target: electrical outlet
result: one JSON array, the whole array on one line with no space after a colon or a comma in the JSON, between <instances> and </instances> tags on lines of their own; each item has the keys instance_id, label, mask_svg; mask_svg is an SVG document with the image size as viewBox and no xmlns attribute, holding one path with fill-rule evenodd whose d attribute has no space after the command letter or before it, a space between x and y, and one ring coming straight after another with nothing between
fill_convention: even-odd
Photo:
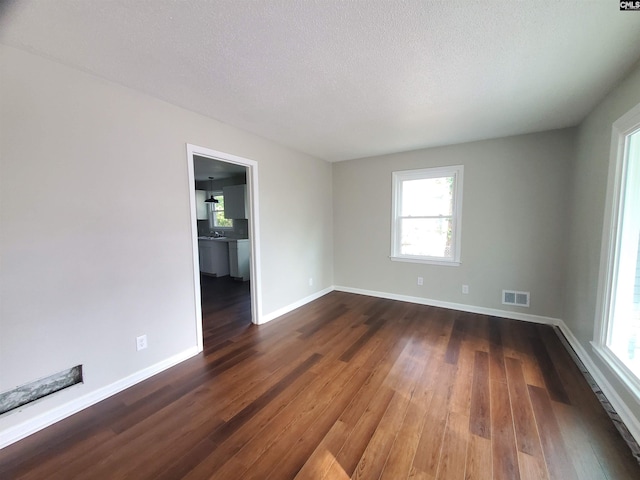
<instances>
[{"instance_id":1,"label":"electrical outlet","mask_svg":"<svg viewBox=\"0 0 640 480\"><path fill-rule=\"evenodd\" d=\"M469 286L467 285L462 285L462 293L464 294L468 294L469 292Z\"/></svg>"},{"instance_id":2,"label":"electrical outlet","mask_svg":"<svg viewBox=\"0 0 640 480\"><path fill-rule=\"evenodd\" d=\"M422 286L423 284L423 277L419 277L421 276L417 277L417 284L418 286Z\"/></svg>"},{"instance_id":3,"label":"electrical outlet","mask_svg":"<svg viewBox=\"0 0 640 480\"><path fill-rule=\"evenodd\" d=\"M146 335L143 335L136 337L136 345L137 351L139 351L147 348L147 337Z\"/></svg>"},{"instance_id":4,"label":"electrical outlet","mask_svg":"<svg viewBox=\"0 0 640 480\"><path fill-rule=\"evenodd\" d=\"M309 286L313 286L313 279L311 276L309 279Z\"/></svg>"}]
</instances>

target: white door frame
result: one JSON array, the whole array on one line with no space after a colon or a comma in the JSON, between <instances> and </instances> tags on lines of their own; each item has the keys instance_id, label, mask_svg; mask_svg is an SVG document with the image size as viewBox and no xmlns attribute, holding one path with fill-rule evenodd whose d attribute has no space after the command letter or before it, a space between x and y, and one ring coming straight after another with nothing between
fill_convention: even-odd
<instances>
[{"instance_id":1,"label":"white door frame","mask_svg":"<svg viewBox=\"0 0 640 480\"><path fill-rule=\"evenodd\" d=\"M258 180L258 163L253 160L191 144L187 144L187 157L191 222L193 267L197 339L199 352L203 350L203 331L201 301L197 222L195 190L194 155L205 157L247 167L247 186L249 218L249 237L251 257L250 262L250 287L252 323L261 324L262 310L259 237Z\"/></svg>"}]
</instances>

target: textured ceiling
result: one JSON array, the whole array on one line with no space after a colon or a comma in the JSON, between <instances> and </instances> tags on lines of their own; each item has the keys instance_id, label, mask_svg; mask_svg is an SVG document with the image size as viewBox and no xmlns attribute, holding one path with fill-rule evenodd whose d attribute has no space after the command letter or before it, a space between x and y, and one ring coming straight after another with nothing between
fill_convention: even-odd
<instances>
[{"instance_id":1,"label":"textured ceiling","mask_svg":"<svg viewBox=\"0 0 640 480\"><path fill-rule=\"evenodd\" d=\"M459 1L325 0L57 0L5 1L0 8L0 42L45 56L257 134L306 153L333 161L576 125L640 57L640 12L620 12L616 0Z\"/></svg>"}]
</instances>

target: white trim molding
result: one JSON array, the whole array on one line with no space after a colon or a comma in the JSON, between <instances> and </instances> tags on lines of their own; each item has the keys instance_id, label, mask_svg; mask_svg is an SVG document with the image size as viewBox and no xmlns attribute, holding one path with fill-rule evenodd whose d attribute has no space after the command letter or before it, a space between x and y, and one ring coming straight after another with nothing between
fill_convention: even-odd
<instances>
[{"instance_id":1,"label":"white trim molding","mask_svg":"<svg viewBox=\"0 0 640 480\"><path fill-rule=\"evenodd\" d=\"M618 232L621 220L619 214L621 198L622 183L624 172L627 137L639 129L640 121L640 104L639 104L613 123L606 196L602 235L596 310L594 326L594 343L605 345L609 336L609 330L606 319L610 313L611 306L610 301L613 276L617 250Z\"/></svg>"},{"instance_id":2,"label":"white trim molding","mask_svg":"<svg viewBox=\"0 0 640 480\"><path fill-rule=\"evenodd\" d=\"M182 362L198 354L199 349L195 346L126 377L77 398L0 432L0 449L5 447L97 403ZM71 388L83 388L81 383ZM26 405L22 410L29 409Z\"/></svg>"},{"instance_id":3,"label":"white trim molding","mask_svg":"<svg viewBox=\"0 0 640 480\"><path fill-rule=\"evenodd\" d=\"M461 265L461 240L464 165L450 165L452 166L434 167L412 170L396 171L392 172L391 252L390 257L392 261L441 265L457 266ZM450 256L430 256L402 253L402 230L403 220L439 220L451 218L452 236L452 251ZM433 211L426 215L423 211L420 216L408 215L403 208L403 197L404 183L410 181L442 178L450 176L453 180L453 195L450 215L443 214L435 215Z\"/></svg>"},{"instance_id":4,"label":"white trim molding","mask_svg":"<svg viewBox=\"0 0 640 480\"><path fill-rule=\"evenodd\" d=\"M556 318L490 308L444 301L420 297L411 296L354 288L343 286L335 286L333 290L344 292L402 301L424 305L444 308L472 313L480 314L525 321L536 323L552 325L557 325L563 320Z\"/></svg>"},{"instance_id":5,"label":"white trim molding","mask_svg":"<svg viewBox=\"0 0 640 480\"><path fill-rule=\"evenodd\" d=\"M194 283L195 293L194 298L196 313L196 323L197 341L199 348L203 350L203 340L201 306L200 289L200 274L198 254L198 245L197 220L195 198L195 177L193 156L196 155L247 167L247 194L249 217L249 237L251 253L250 257L251 299L251 305L252 323L257 324L264 323L262 316L261 261L260 247L258 165L256 161L231 154L191 144L186 144L191 218L192 248Z\"/></svg>"},{"instance_id":6,"label":"white trim molding","mask_svg":"<svg viewBox=\"0 0 640 480\"><path fill-rule=\"evenodd\" d=\"M612 336L612 318L614 314L614 298L617 288L618 269L621 246L621 233L623 220L621 213L625 187L624 182L627 175L627 160L630 146L629 137L640 130L640 103L613 123L612 128L606 196L602 235L594 327L592 347L593 351L607 367L613 375L619 379L640 406L640 380L616 355L609 347ZM610 392L605 392L612 404L623 415L623 402L609 385ZM628 428L636 440L640 443L640 426L637 419L631 415L635 420L634 424L630 423ZM605 384L599 385L605 391ZM602 373L598 371L600 377L604 379ZM613 402L619 400L619 405Z\"/></svg>"},{"instance_id":7,"label":"white trim molding","mask_svg":"<svg viewBox=\"0 0 640 480\"><path fill-rule=\"evenodd\" d=\"M603 362L607 365L614 375L623 380L623 384L638 404L640 407L640 381L636 375L621 361L609 347L600 345L593 342L591 342L592 349Z\"/></svg>"},{"instance_id":8,"label":"white trim molding","mask_svg":"<svg viewBox=\"0 0 640 480\"><path fill-rule=\"evenodd\" d=\"M333 291L335 287L328 287L313 294L303 298L299 300L261 317L261 324L266 323L309 303Z\"/></svg>"},{"instance_id":9,"label":"white trim molding","mask_svg":"<svg viewBox=\"0 0 640 480\"><path fill-rule=\"evenodd\" d=\"M261 323L265 323L288 313L333 291L351 293L467 312L557 326L616 411L634 439L640 443L640 423L603 374L562 319L515 312L431 299L342 286L331 286L261 317ZM18 425L8 428L0 433L0 449L19 440L124 390L198 354L200 350L195 346L185 351L104 387L51 410Z\"/></svg>"},{"instance_id":10,"label":"white trim molding","mask_svg":"<svg viewBox=\"0 0 640 480\"><path fill-rule=\"evenodd\" d=\"M598 368L582 345L573 334L563 320L557 325L587 370L609 401L635 440L640 444L640 420L633 414L629 408L606 378L602 371Z\"/></svg>"}]
</instances>

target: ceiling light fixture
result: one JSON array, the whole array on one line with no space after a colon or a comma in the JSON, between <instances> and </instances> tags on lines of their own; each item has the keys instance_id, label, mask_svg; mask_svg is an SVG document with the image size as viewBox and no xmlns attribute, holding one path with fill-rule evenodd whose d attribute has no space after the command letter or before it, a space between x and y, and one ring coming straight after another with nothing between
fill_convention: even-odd
<instances>
[{"instance_id":1,"label":"ceiling light fixture","mask_svg":"<svg viewBox=\"0 0 640 480\"><path fill-rule=\"evenodd\" d=\"M219 201L218 200L214 198L212 190L213 190L212 186L212 182L214 179L214 177L209 177L210 183L210 189L211 193L210 198L205 200L205 203L219 203Z\"/></svg>"}]
</instances>

